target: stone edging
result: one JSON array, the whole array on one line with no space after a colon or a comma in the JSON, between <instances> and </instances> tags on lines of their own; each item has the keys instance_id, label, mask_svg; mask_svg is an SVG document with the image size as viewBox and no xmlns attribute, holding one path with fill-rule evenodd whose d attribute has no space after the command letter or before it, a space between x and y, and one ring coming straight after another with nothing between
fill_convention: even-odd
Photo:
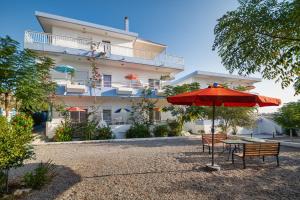
<instances>
[{"instance_id":1,"label":"stone edging","mask_svg":"<svg viewBox=\"0 0 300 200\"><path fill-rule=\"evenodd\" d=\"M31 144L34 146L45 145L49 145L66 144L84 144L103 143L112 143L125 142L140 141L144 141L163 140L161 141L168 140L180 139L197 138L201 138L201 136L200 135L196 135L194 136L186 136L168 137L158 137L144 138L140 138L122 139L117 139L99 140L92 140L76 141L58 142L51 142L35 143Z\"/></svg>"}]
</instances>

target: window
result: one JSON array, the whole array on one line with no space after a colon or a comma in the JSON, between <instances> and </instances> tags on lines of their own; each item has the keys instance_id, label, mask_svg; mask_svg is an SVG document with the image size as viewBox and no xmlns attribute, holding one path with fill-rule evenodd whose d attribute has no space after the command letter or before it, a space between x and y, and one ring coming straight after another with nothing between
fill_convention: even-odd
<instances>
[{"instance_id":1,"label":"window","mask_svg":"<svg viewBox=\"0 0 300 200\"><path fill-rule=\"evenodd\" d=\"M151 122L157 122L161 121L161 112L160 111L152 110L151 112L150 110L149 117Z\"/></svg>"},{"instance_id":2,"label":"window","mask_svg":"<svg viewBox=\"0 0 300 200\"><path fill-rule=\"evenodd\" d=\"M110 109L103 109L103 122L104 120L107 124L111 124L112 120L112 113Z\"/></svg>"},{"instance_id":3,"label":"window","mask_svg":"<svg viewBox=\"0 0 300 200\"><path fill-rule=\"evenodd\" d=\"M87 119L87 109L86 111L76 112L70 112L70 118L72 122L85 122Z\"/></svg>"},{"instance_id":4,"label":"window","mask_svg":"<svg viewBox=\"0 0 300 200\"><path fill-rule=\"evenodd\" d=\"M111 75L103 75L103 87L111 87L111 83L112 77Z\"/></svg>"},{"instance_id":5,"label":"window","mask_svg":"<svg viewBox=\"0 0 300 200\"><path fill-rule=\"evenodd\" d=\"M149 79L148 81L150 89L151 88L155 88L156 89L160 87L160 80L156 79Z\"/></svg>"},{"instance_id":6,"label":"window","mask_svg":"<svg viewBox=\"0 0 300 200\"><path fill-rule=\"evenodd\" d=\"M102 40L102 42L104 46L104 52L110 53L111 51L111 42L106 40Z\"/></svg>"}]
</instances>

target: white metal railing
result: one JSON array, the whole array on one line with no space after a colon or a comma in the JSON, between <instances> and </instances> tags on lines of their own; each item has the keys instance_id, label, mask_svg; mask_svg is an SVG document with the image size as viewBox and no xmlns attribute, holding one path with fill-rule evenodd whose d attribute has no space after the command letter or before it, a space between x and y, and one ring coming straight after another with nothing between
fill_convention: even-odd
<instances>
[{"instance_id":1,"label":"white metal railing","mask_svg":"<svg viewBox=\"0 0 300 200\"><path fill-rule=\"evenodd\" d=\"M64 86L68 84L81 85L90 86L90 87L94 86L97 88L104 88L102 87L111 88L126 88L139 89L150 88L160 90L162 90L165 85L167 85L167 83L161 83L160 85L156 85L152 86L148 83L133 82L127 81L112 82L108 81L95 81L93 86L93 84L92 81L88 80L77 79L69 80L62 78L56 78L54 77L51 79L59 85L64 85Z\"/></svg>"},{"instance_id":2,"label":"white metal railing","mask_svg":"<svg viewBox=\"0 0 300 200\"><path fill-rule=\"evenodd\" d=\"M163 51L162 53L158 53L154 51L140 49L134 48L118 45L100 42L94 41L87 39L73 38L73 37L58 35L51 34L31 31L25 31L24 40L24 44L42 44L44 47L45 45L58 46L68 48L83 50L88 51L95 50L99 52L105 51L109 56L111 54L116 55L137 58L145 60L151 60L160 65L166 64L167 65L171 65L184 66L184 59L181 57L170 55Z\"/></svg>"}]
</instances>

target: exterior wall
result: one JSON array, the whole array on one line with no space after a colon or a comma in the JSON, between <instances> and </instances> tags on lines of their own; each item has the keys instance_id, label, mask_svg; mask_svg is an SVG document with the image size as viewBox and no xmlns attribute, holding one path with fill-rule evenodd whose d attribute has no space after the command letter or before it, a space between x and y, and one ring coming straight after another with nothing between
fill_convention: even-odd
<instances>
[{"instance_id":1,"label":"exterior wall","mask_svg":"<svg viewBox=\"0 0 300 200\"><path fill-rule=\"evenodd\" d=\"M158 70L156 71L149 71L137 69L131 69L119 67L96 64L99 69L100 74L107 75L112 75L112 83L117 85L118 84L128 84L131 82L124 77L127 75L133 73L137 75L142 84L146 84L148 83L148 79L158 79L158 81L163 73ZM61 64L73 66L75 69L75 76L73 80L81 82L86 83L88 82L90 77L92 77L92 70L89 62L87 61L80 61L73 59L75 60L56 60L56 65L61 65ZM65 79L66 74L53 71L52 74L52 78L55 79Z\"/></svg>"},{"instance_id":2,"label":"exterior wall","mask_svg":"<svg viewBox=\"0 0 300 200\"><path fill-rule=\"evenodd\" d=\"M55 41L52 41L52 44L62 46L67 46L71 48L86 49L90 42L89 41L101 42L104 41L109 41L111 45L111 53L117 55L121 55L131 57L141 57L147 59L154 59L157 55L161 53L162 49L154 45L151 45L146 43L136 42L133 40L129 40L118 38L112 37L108 37L104 35L90 33L86 32L82 32L77 30L72 30L72 29L55 26L52 27L52 34L60 36L66 36L74 39L78 39L83 40L79 44L77 40L67 39L63 37L60 39L55 38Z\"/></svg>"},{"instance_id":3,"label":"exterior wall","mask_svg":"<svg viewBox=\"0 0 300 200\"><path fill-rule=\"evenodd\" d=\"M113 97L115 98L107 97L96 97L98 98L90 97L64 96L60 96L56 98L56 103L63 104L67 107L79 107L83 109L87 109L90 112L95 112L91 117L101 122L101 124L105 124L102 120L103 118L102 113L104 109L108 109L112 111L112 120L114 124L110 126L116 138L125 138L125 132L130 128L130 124L127 123L130 116L130 112L125 112L115 113L115 111L121 108L126 108L131 110L132 98L125 98ZM54 110L52 122L48 122L46 126L46 137L53 138L55 130L62 120L61 116L56 112ZM161 112L161 120L165 122L168 118L172 118L170 114ZM159 100L156 105L159 107L165 104L167 100ZM119 122L126 123L124 124L117 124Z\"/></svg>"},{"instance_id":4,"label":"exterior wall","mask_svg":"<svg viewBox=\"0 0 300 200\"><path fill-rule=\"evenodd\" d=\"M228 84L230 88L231 87L244 86L249 85L237 80L231 80L227 79L227 80L223 78L217 78L217 77L212 79L206 78L192 77L190 77L186 79L181 81L175 85L189 84L194 82L198 82L199 83L201 88L204 88L209 87L207 86L216 82L220 84Z\"/></svg>"}]
</instances>

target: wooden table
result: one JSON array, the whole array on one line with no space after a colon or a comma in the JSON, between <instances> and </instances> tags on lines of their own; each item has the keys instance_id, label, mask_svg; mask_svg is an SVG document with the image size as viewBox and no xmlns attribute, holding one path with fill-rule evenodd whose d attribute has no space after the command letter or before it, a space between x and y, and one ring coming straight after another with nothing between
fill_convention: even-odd
<instances>
[{"instance_id":1,"label":"wooden table","mask_svg":"<svg viewBox=\"0 0 300 200\"><path fill-rule=\"evenodd\" d=\"M230 155L231 157L232 159L232 154L238 150L239 149L239 145L242 144L248 143L252 143L253 142L246 141L239 139L228 139L226 140L221 140L221 142L223 142L227 148L229 144L229 147L228 160L230 160ZM234 148L231 147L234 146Z\"/></svg>"}]
</instances>

